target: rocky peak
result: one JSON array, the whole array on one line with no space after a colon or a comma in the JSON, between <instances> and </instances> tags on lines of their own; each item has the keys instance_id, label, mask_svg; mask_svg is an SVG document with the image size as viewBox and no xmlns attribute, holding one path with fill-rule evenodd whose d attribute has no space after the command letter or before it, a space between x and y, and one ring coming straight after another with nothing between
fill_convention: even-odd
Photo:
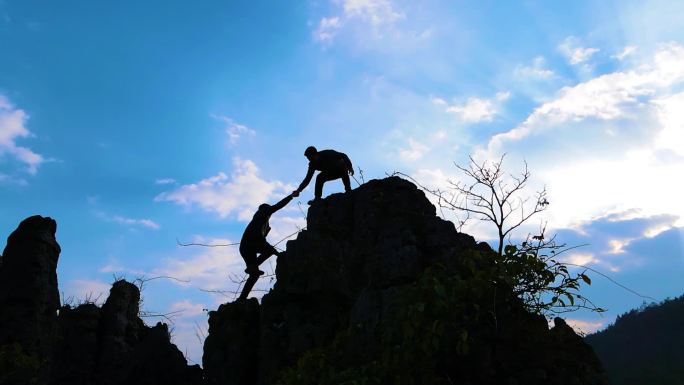
<instances>
[{"instance_id":1,"label":"rocky peak","mask_svg":"<svg viewBox=\"0 0 684 385\"><path fill-rule=\"evenodd\" d=\"M558 349L564 349L560 340L550 333L545 318L526 312L509 287L494 283L494 252L485 244L479 244L469 235L457 232L453 224L436 216L435 208L415 185L398 177L370 181L349 193L331 195L309 208L306 229L287 244L287 249L277 261L276 284L260 303L254 299L225 304L210 313L208 338L205 343L203 361L208 384L298 384L335 383L354 380L387 383L395 382L392 376L405 371L408 383L448 383L447 378L455 383L501 383L508 380L537 384L562 384L567 374L569 383L603 384L600 365L575 365L574 359L583 362L584 358L565 354L563 359L553 358ZM567 330L563 329L562 338L567 341Z\"/></svg>"}]
</instances>

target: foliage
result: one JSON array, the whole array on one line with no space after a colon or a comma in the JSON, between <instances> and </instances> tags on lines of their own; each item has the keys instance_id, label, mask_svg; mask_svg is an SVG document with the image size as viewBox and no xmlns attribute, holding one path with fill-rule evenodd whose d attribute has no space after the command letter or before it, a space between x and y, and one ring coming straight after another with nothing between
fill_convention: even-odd
<instances>
[{"instance_id":1,"label":"foliage","mask_svg":"<svg viewBox=\"0 0 684 385\"><path fill-rule=\"evenodd\" d=\"M416 282L401 289L390 306L390 314L383 314L383 319L369 332L369 325L357 324L341 332L330 346L309 351L298 362L295 366L284 371L278 383L282 385L333 384L380 384L391 383L399 385L428 384L451 384L449 375L461 367L464 374L473 345L474 330L488 327L492 329L495 322L495 294L492 282L497 269L492 264L487 268L483 262L486 253L472 251L462 258L461 274L450 274L446 268L438 265L427 269Z\"/></svg>"},{"instance_id":2,"label":"foliage","mask_svg":"<svg viewBox=\"0 0 684 385\"><path fill-rule=\"evenodd\" d=\"M681 328L684 320L684 295L674 299L668 299L659 303L652 303L630 311L617 317L616 322L600 332L587 336L586 341L592 346L602 362L612 384L618 385L629 384L682 384L684 377L684 333ZM639 347L637 349L625 347Z\"/></svg>"},{"instance_id":3,"label":"foliage","mask_svg":"<svg viewBox=\"0 0 684 385\"><path fill-rule=\"evenodd\" d=\"M567 264L558 259L559 255L575 248L555 243L555 236L547 241L544 227L537 236L529 234L521 244L515 245L510 242L513 232L534 216L546 210L549 205L545 186L533 195L524 196L531 175L526 162L522 171L518 174L506 173L503 168L504 154L498 161L478 163L472 156L467 167L455 165L465 175L467 182L459 181L449 181L450 189L444 190L427 188L404 174L428 193L436 197L440 208L453 211L457 216L461 228L468 220L475 219L493 224L497 231L497 251L500 270L498 277L514 288L515 293L520 297L529 311L549 317L583 308L598 312L605 311L580 294L580 284L591 285L591 280L585 271L571 275Z\"/></svg>"},{"instance_id":4,"label":"foliage","mask_svg":"<svg viewBox=\"0 0 684 385\"><path fill-rule=\"evenodd\" d=\"M514 291L523 302L528 310L549 317L581 309L586 309L597 312L602 312L606 310L599 307L580 293L580 283L591 285L591 280L585 270L574 274L570 273L566 264L557 260L561 254L572 249L555 243L555 237L545 241L543 232L537 236L530 236L518 246L514 245L507 245L499 262L502 272L501 276L507 283L513 287Z\"/></svg>"},{"instance_id":5,"label":"foliage","mask_svg":"<svg viewBox=\"0 0 684 385\"><path fill-rule=\"evenodd\" d=\"M22 347L17 343L13 343L0 346L0 384L35 384L38 380L37 374L40 366L39 359L23 351Z\"/></svg>"}]
</instances>

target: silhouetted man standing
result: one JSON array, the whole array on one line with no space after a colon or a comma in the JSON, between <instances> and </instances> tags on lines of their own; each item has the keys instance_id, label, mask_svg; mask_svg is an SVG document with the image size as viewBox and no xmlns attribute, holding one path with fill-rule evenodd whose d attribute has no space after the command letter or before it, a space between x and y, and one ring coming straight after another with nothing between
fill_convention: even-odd
<instances>
[{"instance_id":1,"label":"silhouetted man standing","mask_svg":"<svg viewBox=\"0 0 684 385\"><path fill-rule=\"evenodd\" d=\"M349 176L354 174L353 166L349 158L346 154L332 150L326 150L318 151L315 147L311 146L305 150L304 156L309 160L308 171L305 178L293 195L296 196L308 185L315 171L320 171L316 179L315 186L315 198L307 203L312 204L321 199L323 184L327 181L333 180L341 178L346 192L351 191L350 181Z\"/></svg>"}]
</instances>

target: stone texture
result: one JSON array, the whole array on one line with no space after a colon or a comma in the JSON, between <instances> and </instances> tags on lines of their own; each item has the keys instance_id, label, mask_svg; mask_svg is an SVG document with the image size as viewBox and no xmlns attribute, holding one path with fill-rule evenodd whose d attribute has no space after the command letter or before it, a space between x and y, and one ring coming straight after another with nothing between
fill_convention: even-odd
<instances>
[{"instance_id":1,"label":"stone texture","mask_svg":"<svg viewBox=\"0 0 684 385\"><path fill-rule=\"evenodd\" d=\"M248 300L220 305L217 311L210 312L208 336L205 341L204 346L203 366L207 374L207 384L215 385L224 384L254 384L257 378L258 368L258 356L260 311L258 301L253 298Z\"/></svg>"},{"instance_id":2,"label":"stone texture","mask_svg":"<svg viewBox=\"0 0 684 385\"><path fill-rule=\"evenodd\" d=\"M14 343L18 343L26 353L35 357L40 361L39 381L46 381L52 361L51 353L54 341L54 334L57 323L57 310L60 304L56 270L60 249L55 237L57 226L54 220L48 217L33 216L22 221L18 227L8 238L0 267L0 346Z\"/></svg>"}]
</instances>

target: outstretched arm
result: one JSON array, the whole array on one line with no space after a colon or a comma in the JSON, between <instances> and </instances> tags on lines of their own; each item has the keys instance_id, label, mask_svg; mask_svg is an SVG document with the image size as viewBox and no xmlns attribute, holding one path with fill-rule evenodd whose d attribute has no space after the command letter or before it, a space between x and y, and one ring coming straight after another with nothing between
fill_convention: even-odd
<instances>
[{"instance_id":1,"label":"outstretched arm","mask_svg":"<svg viewBox=\"0 0 684 385\"><path fill-rule=\"evenodd\" d=\"M297 189L296 191L301 192L309 183L310 182L315 171L315 170L310 162L309 165L307 173L305 177L305 178Z\"/></svg>"},{"instance_id":2,"label":"outstretched arm","mask_svg":"<svg viewBox=\"0 0 684 385\"><path fill-rule=\"evenodd\" d=\"M269 215L272 214L286 206L293 198L293 197L292 193L274 205L270 207L269 214Z\"/></svg>"}]
</instances>

